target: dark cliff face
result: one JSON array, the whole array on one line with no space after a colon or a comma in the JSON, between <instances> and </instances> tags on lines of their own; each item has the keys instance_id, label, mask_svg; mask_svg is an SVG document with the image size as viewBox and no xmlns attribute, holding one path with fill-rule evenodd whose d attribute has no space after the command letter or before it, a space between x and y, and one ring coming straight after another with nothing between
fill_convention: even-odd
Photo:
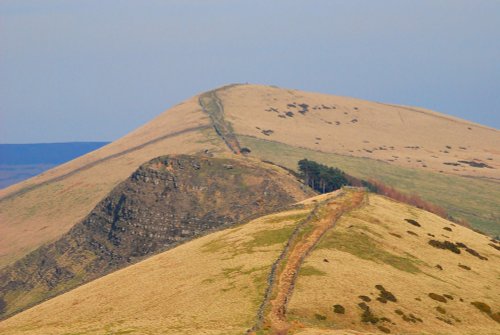
<instances>
[{"instance_id":1,"label":"dark cliff face","mask_svg":"<svg viewBox=\"0 0 500 335\"><path fill-rule=\"evenodd\" d=\"M5 317L48 298L148 256L216 229L231 225L253 216L259 216L308 197L312 194L296 181L294 177L276 169L247 161L191 156L158 157L142 166L129 178L119 185L83 220L57 241L36 250L14 264L0 271L0 313Z\"/></svg>"}]
</instances>

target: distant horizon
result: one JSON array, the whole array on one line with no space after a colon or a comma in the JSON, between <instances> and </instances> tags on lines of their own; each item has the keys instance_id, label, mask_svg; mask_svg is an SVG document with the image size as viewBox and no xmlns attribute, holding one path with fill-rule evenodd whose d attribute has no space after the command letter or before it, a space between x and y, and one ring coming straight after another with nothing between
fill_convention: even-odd
<instances>
[{"instance_id":1,"label":"distant horizon","mask_svg":"<svg viewBox=\"0 0 500 335\"><path fill-rule=\"evenodd\" d=\"M6 143L0 142L0 145L27 145L34 144L32 145L45 144L60 144L83 143L103 143L107 144L111 143L115 141L121 137L127 135L125 134L117 138L106 140L74 140L64 141L64 140L52 142L30 142ZM391 104L410 107L421 108L430 110L452 117L462 119L465 121L473 123L488 128L499 131L500 129L489 125L476 122L472 120L463 118L452 114L448 114L437 110L433 110L425 106L419 106L403 104L396 104L389 101L372 101L378 103ZM360 97L349 96L332 93L319 92L307 90L301 90L301 91L340 96L357 99L371 101ZM222 85L217 87L221 87L234 84L243 85L247 84L254 85L259 85L280 87L272 84L256 83L250 83L230 83ZM158 115L169 110L171 108L177 105L175 104L158 113ZM281 87L279 88L294 90L299 90L301 89L286 87ZM145 124L151 121L157 116L153 116L151 119L146 121ZM201 92L192 94L195 96ZM132 131L136 128L129 130ZM181 101L177 103L183 103ZM140 127L141 125L136 126ZM216 87L212 88L216 89Z\"/></svg>"},{"instance_id":2,"label":"distant horizon","mask_svg":"<svg viewBox=\"0 0 500 335\"><path fill-rule=\"evenodd\" d=\"M59 143L0 144L0 189L4 188L22 181L44 172L59 165L98 149L110 143L111 142L57 142Z\"/></svg>"},{"instance_id":3,"label":"distant horizon","mask_svg":"<svg viewBox=\"0 0 500 335\"><path fill-rule=\"evenodd\" d=\"M70 141L50 142L39 142L19 143L0 143L0 145L44 145L63 144L86 144L84 143L101 144L105 143L107 144L113 142L111 141L88 141L82 140L84 141Z\"/></svg>"},{"instance_id":4,"label":"distant horizon","mask_svg":"<svg viewBox=\"0 0 500 335\"><path fill-rule=\"evenodd\" d=\"M113 141L146 123L165 110L199 93L233 82L251 82L401 105L421 107L496 129L500 129L500 36L500 2L455 0L409 2L360 0L349 2L334 0L317 0L313 6L305 0L283 1L175 0L168 1L154 0L139 4L131 0L109 1L5 0L0 3L2 54L0 58L0 143L14 144Z\"/></svg>"}]
</instances>

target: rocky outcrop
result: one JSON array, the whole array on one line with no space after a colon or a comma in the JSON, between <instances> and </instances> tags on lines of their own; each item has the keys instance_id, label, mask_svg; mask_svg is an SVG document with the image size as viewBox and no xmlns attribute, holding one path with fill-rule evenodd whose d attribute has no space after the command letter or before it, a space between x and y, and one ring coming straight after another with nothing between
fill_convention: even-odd
<instances>
[{"instance_id":1,"label":"rocky outcrop","mask_svg":"<svg viewBox=\"0 0 500 335\"><path fill-rule=\"evenodd\" d=\"M130 178L119 185L83 220L57 241L36 250L0 272L0 298L3 302L2 318L117 269L211 231L231 225L253 216L275 211L287 205L308 197L312 194L290 174L273 166L246 160L235 160L182 155L159 157L141 166Z\"/></svg>"}]
</instances>

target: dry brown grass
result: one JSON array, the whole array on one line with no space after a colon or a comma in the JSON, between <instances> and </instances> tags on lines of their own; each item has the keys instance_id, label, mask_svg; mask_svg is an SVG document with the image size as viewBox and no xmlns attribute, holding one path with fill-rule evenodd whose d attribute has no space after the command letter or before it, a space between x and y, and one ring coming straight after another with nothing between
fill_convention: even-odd
<instances>
[{"instance_id":1,"label":"dry brown grass","mask_svg":"<svg viewBox=\"0 0 500 335\"><path fill-rule=\"evenodd\" d=\"M336 153L385 161L398 166L500 180L500 136L496 130L422 109L386 105L356 99L252 85L240 85L219 91L227 117L237 134L274 141L319 152ZM408 224L398 219L413 218L422 224L422 229L443 241L443 228L447 222L427 213L377 197L372 197L373 202L361 216L375 216L379 222L353 216L345 221L364 224L352 234L347 227L338 231L337 237L346 241L364 241L375 247L369 255L361 246L358 251L353 243L345 243L342 249L319 249L310 258L311 266L328 276L308 276L311 285L318 285L318 277L335 278L334 283L321 283L335 292L343 285L354 292L355 296L369 294L360 288L381 284L396 295L401 309L424 317L423 330L433 327L443 332L481 333L484 327L497 327L492 319L480 314L466 299L487 303L496 314L499 310L498 275L498 251L487 245L487 238L458 226L445 234L454 242L463 242L489 259L482 260L466 252L456 255L427 245L427 235L419 232L418 236L407 235ZM210 127L210 122L194 97L162 114L156 119L119 140L94 152L60 166L34 178L0 191L0 198L26 188L70 173L68 177L0 202L0 267L13 261L42 244L57 238L85 216L110 190L144 162L158 155L199 152L208 149L222 156L229 154L225 145ZM464 301L463 307L456 298L447 308L446 322L433 318L429 311L435 311L425 296L431 292L461 295ZM107 157L144 144L156 138L194 127L206 128L161 140L75 173L71 173ZM330 301L327 310L308 314L326 315L327 320L315 320L323 326L332 320L331 305L338 303L346 307L345 320L355 320L351 298ZM288 103L308 103L309 109L304 115L294 110L293 117L278 117L279 113L289 111ZM107 332L113 332L116 327L127 331L127 319L108 319ZM459 161L482 161L493 168L480 168L461 163L459 167L443 163ZM413 332L412 324L399 323L390 329ZM75 325L85 321L60 310L62 315L75 318ZM143 321L137 321L139 327L153 322L146 316ZM308 298L322 306L316 292ZM177 322L177 316L172 309L169 324ZM341 271L325 271L331 265L340 266ZM361 325L360 331L377 331ZM278 113L265 111L271 107L278 108ZM465 264L472 270L466 270L457 264ZM141 305L138 299L126 303ZM54 321L54 330L63 326ZM327 257L331 262L316 262ZM382 308L378 313L393 313ZM492 211L490 221L497 220ZM320 109L312 108L321 105L329 107ZM262 130L273 130L266 136ZM435 135L435 129L440 129L439 137ZM159 310L152 316L160 318ZM83 316L91 314L89 307ZM478 201L477 208L481 207L483 201ZM353 281L353 275L362 279ZM436 269L438 263L444 270ZM45 322L31 314L39 322ZM47 319L56 319L52 314Z\"/></svg>"},{"instance_id":2,"label":"dry brown grass","mask_svg":"<svg viewBox=\"0 0 500 335\"><path fill-rule=\"evenodd\" d=\"M500 139L496 130L421 109L392 106L355 99L254 85L238 85L228 87L216 92L223 102L226 117L238 135L248 135L323 152L331 152L388 161L393 164L449 173L499 178L499 155ZM159 155L182 153L194 153L207 149L221 153L229 151L211 127L209 118L201 109L196 96L168 110L150 122L118 140L89 154L57 167L33 178L0 191L0 197L5 197L22 190L74 172L79 172L7 200L0 200L0 267L12 262L42 244L54 240L80 220L117 184L124 179L142 163ZM207 127L203 130L194 131L159 141L123 155L97 164L102 159L144 144L163 136L195 127ZM296 110L293 117L279 118L276 113L265 111L271 106L283 111L290 109L287 105L293 102L309 104L308 110L304 115ZM442 164L448 161L470 161L476 159L486 163L493 168L477 168L462 163L460 167ZM261 132L270 129L274 132L268 137ZM323 104L330 109L312 109ZM434 129L440 129L440 135L436 138ZM90 165L96 164L85 170L78 170ZM356 123L349 122L354 118L358 119Z\"/></svg>"},{"instance_id":3,"label":"dry brown grass","mask_svg":"<svg viewBox=\"0 0 500 335\"><path fill-rule=\"evenodd\" d=\"M355 192L351 192L343 191L331 199L327 200L327 203L319 208L320 214L318 213L319 218L313 218L309 220L303 228L309 230L297 241L293 241L288 252L286 253L278 275L273 284L272 293L273 295L269 303L270 307L265 319L265 323L271 328L273 333L280 334L286 334L290 328L290 324L286 320L286 306L294 286L296 277L299 272L303 260L318 242L322 235L334 226L338 218L347 211L360 205L364 197L364 192L359 191ZM319 320L323 320L327 318L320 314L315 314L315 318ZM314 274L315 272L308 271L308 275ZM301 271L302 277L306 274Z\"/></svg>"},{"instance_id":4,"label":"dry brown grass","mask_svg":"<svg viewBox=\"0 0 500 335\"><path fill-rule=\"evenodd\" d=\"M497 130L463 120L420 108L391 105L367 101L359 99L255 85L238 85L219 91L218 95L223 102L227 120L231 122L236 133L276 141L294 146L322 151L375 159L406 167L413 167L454 174L500 178L500 134ZM493 168L479 168L462 163L458 166L443 164L447 162L479 160ZM299 107L288 107L293 102L299 104L306 103L309 107L305 114L298 113ZM280 117L285 115L286 111L293 111L294 117ZM273 130L271 134L265 135L262 130ZM322 109L314 109L315 105Z\"/></svg>"},{"instance_id":5,"label":"dry brown grass","mask_svg":"<svg viewBox=\"0 0 500 335\"><path fill-rule=\"evenodd\" d=\"M55 240L85 216L112 188L125 179L141 164L155 157L166 154L195 153L207 149L214 151L224 150L224 146L211 131L194 131L162 140L137 150L90 167L56 182L42 184L52 178L57 178L101 159L167 134L197 126L209 125L208 118L200 110L197 100L193 98L165 112L149 123L126 136L98 150L50 170L38 176L0 191L0 196L5 196L31 185L42 185L36 189L0 202L0 267L14 261L42 244Z\"/></svg>"},{"instance_id":6,"label":"dry brown grass","mask_svg":"<svg viewBox=\"0 0 500 335\"><path fill-rule=\"evenodd\" d=\"M497 250L489 246L490 239L461 226L454 226L449 239L467 245L489 259L485 261L465 252L456 254L429 246L427 233L438 236L450 222L424 211L375 195L369 195L368 204L341 217L334 229L326 233L302 266L316 269L299 275L288 306L288 321L291 325L291 334L380 334L388 329L394 334L494 334L500 332L500 326L496 319L500 310L498 283L500 256ZM92 282L17 315L0 323L0 333L8 335L19 334L104 334L114 333L153 334L242 334L254 324L258 308L263 298L271 265L278 256L297 223L309 213L315 204L329 197L322 195L302 202L290 210L257 219L247 224L203 237ZM420 225L418 237L405 234L409 225L406 219L416 220ZM345 308L345 313L335 313L335 304ZM440 301L430 298L429 293L440 295ZM458 266L464 263L472 268L468 271ZM385 296L385 303L376 299ZM442 270L435 268L440 263Z\"/></svg>"},{"instance_id":7,"label":"dry brown grass","mask_svg":"<svg viewBox=\"0 0 500 335\"><path fill-rule=\"evenodd\" d=\"M302 209L291 209L285 212L260 218L247 224L203 237L92 282L46 302L0 323L0 333L5 334L120 334L129 331L134 334L241 334L252 325L265 290L267 277L272 263L281 251L289 235L277 238L276 231L286 231L290 234L297 222L312 209L311 204Z\"/></svg>"},{"instance_id":8,"label":"dry brown grass","mask_svg":"<svg viewBox=\"0 0 500 335\"><path fill-rule=\"evenodd\" d=\"M367 206L341 218L335 229L327 233L317 248L305 261L304 266L313 266L327 275L299 277L289 305L290 320L296 320L309 327L354 329L363 332L380 332L379 325L389 328L392 333L417 334L425 333L454 334L492 334L500 332L500 324L470 304L474 301L480 301L491 307L492 313L500 311L500 291L498 286L500 255L496 250L488 246L489 238L460 226L454 226L452 232L447 232L450 241L461 242L483 254L489 259L482 260L468 253L455 254L448 251L434 248L426 243L429 239L424 232L442 237L443 228L451 223L430 213L398 203L380 196L371 195ZM380 321L375 325L364 323L361 319L362 310L358 306L362 295L371 297L371 302L366 303L376 318L388 317L393 323ZM396 297L397 301L380 302L375 299L379 294L378 284ZM405 233L409 226L405 219L418 220L420 236L412 236ZM344 315L334 313L332 305L341 304L346 310ZM312 322L314 314L326 315L326 321ZM429 298L430 292L446 299L445 303ZM468 271L458 266L462 262L473 269ZM440 313L435 307L445 308L445 314ZM444 270L436 269L435 264L440 264ZM399 234L401 238L394 236L389 233ZM401 316L395 310L402 311Z\"/></svg>"}]
</instances>

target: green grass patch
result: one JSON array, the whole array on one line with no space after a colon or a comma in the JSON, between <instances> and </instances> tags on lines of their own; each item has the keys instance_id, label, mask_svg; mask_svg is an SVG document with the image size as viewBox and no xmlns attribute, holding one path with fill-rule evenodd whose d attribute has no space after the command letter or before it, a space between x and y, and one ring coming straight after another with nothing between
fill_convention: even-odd
<instances>
[{"instance_id":1,"label":"green grass patch","mask_svg":"<svg viewBox=\"0 0 500 335\"><path fill-rule=\"evenodd\" d=\"M304 219L309 215L310 211L306 211L302 213L298 213L287 215L275 215L271 217L266 220L266 223L273 224L292 221L293 222L297 222Z\"/></svg>"},{"instance_id":2,"label":"green grass patch","mask_svg":"<svg viewBox=\"0 0 500 335\"><path fill-rule=\"evenodd\" d=\"M500 206L497 205L500 198L500 188L497 182L476 178L470 178L408 168L401 167L376 160L315 151L310 149L299 148L284 144L255 138L247 136L238 135L241 145L252 149L251 155L261 158L297 171L297 161L306 158L320 163L339 168L355 177L365 179L375 179L406 193L416 193L425 200L443 207L454 217L463 218L470 222L473 227L492 235L500 235Z\"/></svg>"},{"instance_id":3,"label":"green grass patch","mask_svg":"<svg viewBox=\"0 0 500 335\"><path fill-rule=\"evenodd\" d=\"M404 272L415 273L419 273L421 272L417 265L418 261L413 258L395 255L381 248L377 242L365 234L357 231L342 232L337 230L332 230L322 239L317 248L333 249L349 253L362 259L372 261L378 263L384 263Z\"/></svg>"},{"instance_id":4,"label":"green grass patch","mask_svg":"<svg viewBox=\"0 0 500 335\"><path fill-rule=\"evenodd\" d=\"M243 248L253 251L254 248L267 247L272 245L285 243L289 238L295 227L293 226L289 226L278 229L270 230L265 230L252 234L253 240L247 242L243 244Z\"/></svg>"},{"instance_id":5,"label":"green grass patch","mask_svg":"<svg viewBox=\"0 0 500 335\"><path fill-rule=\"evenodd\" d=\"M299 271L299 276L325 276L326 274L326 272L320 270L312 266L302 266Z\"/></svg>"},{"instance_id":6,"label":"green grass patch","mask_svg":"<svg viewBox=\"0 0 500 335\"><path fill-rule=\"evenodd\" d=\"M234 276L241 273L243 266L243 265L232 268L226 268L222 269L222 275L226 278L234 278Z\"/></svg>"}]
</instances>

